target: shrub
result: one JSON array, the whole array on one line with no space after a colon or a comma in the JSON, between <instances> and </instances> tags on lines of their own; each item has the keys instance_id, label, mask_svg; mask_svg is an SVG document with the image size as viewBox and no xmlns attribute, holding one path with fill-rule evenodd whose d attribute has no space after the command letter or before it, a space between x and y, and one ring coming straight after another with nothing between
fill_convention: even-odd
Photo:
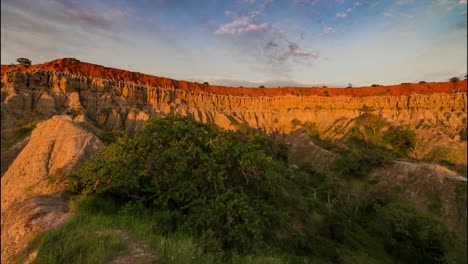
<instances>
[{"instance_id":1,"label":"shrub","mask_svg":"<svg viewBox=\"0 0 468 264\"><path fill-rule=\"evenodd\" d=\"M419 211L408 205L395 203L391 203L383 207L377 209L376 216L372 222L372 226L376 235L380 236L386 248L387 252L391 253L395 258L396 262L411 263L459 263L461 256L454 252L457 246L456 239L451 231L441 221L431 214Z\"/></svg>"},{"instance_id":2,"label":"shrub","mask_svg":"<svg viewBox=\"0 0 468 264\"><path fill-rule=\"evenodd\" d=\"M449 81L453 83L457 83L460 79L457 77L452 77L452 79L451 77Z\"/></svg>"},{"instance_id":3,"label":"shrub","mask_svg":"<svg viewBox=\"0 0 468 264\"><path fill-rule=\"evenodd\" d=\"M205 85L209 85L209 83L207 82L202 83Z\"/></svg>"},{"instance_id":4,"label":"shrub","mask_svg":"<svg viewBox=\"0 0 468 264\"><path fill-rule=\"evenodd\" d=\"M299 120L295 118L295 119L292 120L291 123L294 127L299 126L301 124L300 120Z\"/></svg>"},{"instance_id":5,"label":"shrub","mask_svg":"<svg viewBox=\"0 0 468 264\"><path fill-rule=\"evenodd\" d=\"M370 86L375 87L382 86L378 84L377 84L373 84Z\"/></svg>"},{"instance_id":6,"label":"shrub","mask_svg":"<svg viewBox=\"0 0 468 264\"><path fill-rule=\"evenodd\" d=\"M170 114L164 118L153 119L148 122L144 130L133 137L124 136L93 157L68 176L69 180L68 187L71 191L87 194L94 193L108 193L139 202L158 210L182 213L186 226L200 234L207 232L221 241L224 247L246 252L255 241L259 241L271 226L284 218L274 204L276 193L276 181L282 172L280 164L287 160L287 150L260 136L251 134L247 135L217 129L214 125L198 123L191 119Z\"/></svg>"},{"instance_id":7,"label":"shrub","mask_svg":"<svg viewBox=\"0 0 468 264\"><path fill-rule=\"evenodd\" d=\"M264 88L266 87L262 85L260 86L258 87L260 88Z\"/></svg>"},{"instance_id":8,"label":"shrub","mask_svg":"<svg viewBox=\"0 0 468 264\"><path fill-rule=\"evenodd\" d=\"M360 108L358 110L361 116L363 114L368 114L373 112L377 109L374 108L376 107L368 106L365 104Z\"/></svg>"},{"instance_id":9,"label":"shrub","mask_svg":"<svg viewBox=\"0 0 468 264\"><path fill-rule=\"evenodd\" d=\"M413 149L415 148L416 144L416 135L414 131L406 127L402 126L398 126L391 129L384 135L384 139L389 143L396 152L406 155Z\"/></svg>"},{"instance_id":10,"label":"shrub","mask_svg":"<svg viewBox=\"0 0 468 264\"><path fill-rule=\"evenodd\" d=\"M337 171L339 175L346 177L359 178L364 178L370 173L373 168L380 168L389 164L390 164L389 155L383 151L377 148L372 148L366 149L361 146L355 145L351 151L346 152L338 159L332 164L332 168Z\"/></svg>"},{"instance_id":11,"label":"shrub","mask_svg":"<svg viewBox=\"0 0 468 264\"><path fill-rule=\"evenodd\" d=\"M427 82L423 81L420 81L419 84L425 84Z\"/></svg>"}]
</instances>

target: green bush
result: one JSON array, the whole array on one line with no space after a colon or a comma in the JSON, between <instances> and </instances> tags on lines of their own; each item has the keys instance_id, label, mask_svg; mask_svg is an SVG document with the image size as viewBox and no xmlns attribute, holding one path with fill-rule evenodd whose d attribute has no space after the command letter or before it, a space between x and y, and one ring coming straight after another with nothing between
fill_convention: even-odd
<instances>
[{"instance_id":1,"label":"green bush","mask_svg":"<svg viewBox=\"0 0 468 264\"><path fill-rule=\"evenodd\" d=\"M391 203L383 207L377 209L376 214L372 221L371 228L381 239L386 248L387 252L391 253L399 263L461 263L466 262L466 258L463 262L464 256L460 255L460 249L454 234L441 221L431 214L419 211L412 206L395 203Z\"/></svg>"},{"instance_id":2,"label":"green bush","mask_svg":"<svg viewBox=\"0 0 468 264\"><path fill-rule=\"evenodd\" d=\"M457 263L463 252L461 244L442 222L414 208L390 203L394 197L373 179L364 179L373 168L380 168L389 163L389 152L380 147L356 137L351 138L348 148L332 166L328 174L320 174L308 168L295 168L287 164L287 148L250 130L240 133L219 130L213 125L198 123L189 118L170 115L150 120L144 130L131 137L125 135L83 164L68 176L68 189L91 196L74 203L78 217L85 216L115 228L131 230L140 237L151 237L163 263L185 263L196 255L195 263L211 263L201 256L214 257L213 263L235 263L239 252L242 260L257 259L262 263L283 259L289 263L306 263L308 259L324 263ZM370 135L378 135L384 125L377 115L366 114L356 119L356 125L364 127L375 124L364 132ZM175 253L183 257L169 261ZM167 244L171 237L175 239L173 244ZM90 224L75 220L82 225ZM79 226L73 230L83 229Z\"/></svg>"},{"instance_id":3,"label":"green bush","mask_svg":"<svg viewBox=\"0 0 468 264\"><path fill-rule=\"evenodd\" d=\"M406 127L402 126L398 126L388 130L384 137L384 138L391 146L396 152L401 154L406 155L416 146L416 135L414 131Z\"/></svg>"},{"instance_id":4,"label":"green bush","mask_svg":"<svg viewBox=\"0 0 468 264\"><path fill-rule=\"evenodd\" d=\"M287 149L259 136L251 134L247 135L219 130L214 125L198 123L187 117L181 117L170 114L166 117L150 120L143 131L132 137L124 136L84 163L69 176L68 189L85 194L100 193L110 193L143 203L148 206L157 210L180 212L189 228L199 233L210 232L222 242L225 248L234 248L240 251L249 250L253 242L261 240L263 234L273 224L281 220L283 216L274 205L274 198L276 194L277 178L281 176L282 165L287 159Z\"/></svg>"},{"instance_id":5,"label":"green bush","mask_svg":"<svg viewBox=\"0 0 468 264\"><path fill-rule=\"evenodd\" d=\"M376 147L372 147L368 149L356 147L355 145L352 150L344 152L332 165L332 168L340 175L346 177L361 178L365 177L370 173L373 168L380 168L387 165L391 163L389 155L384 151Z\"/></svg>"}]
</instances>

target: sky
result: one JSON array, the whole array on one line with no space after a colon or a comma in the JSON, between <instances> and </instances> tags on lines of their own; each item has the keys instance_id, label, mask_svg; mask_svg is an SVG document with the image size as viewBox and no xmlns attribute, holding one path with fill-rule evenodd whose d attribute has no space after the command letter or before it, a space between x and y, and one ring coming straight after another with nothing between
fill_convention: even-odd
<instances>
[{"instance_id":1,"label":"sky","mask_svg":"<svg viewBox=\"0 0 468 264\"><path fill-rule=\"evenodd\" d=\"M288 1L272 0L151 0L1 0L1 64L14 64L19 57L29 58L33 64L66 57L101 65L181 80L206 81L212 84L235 86L310 86L323 85L346 86L350 83L355 87L376 84L386 85L422 81L446 81L453 76L464 77L467 72L467 0L292 0Z\"/></svg>"}]
</instances>

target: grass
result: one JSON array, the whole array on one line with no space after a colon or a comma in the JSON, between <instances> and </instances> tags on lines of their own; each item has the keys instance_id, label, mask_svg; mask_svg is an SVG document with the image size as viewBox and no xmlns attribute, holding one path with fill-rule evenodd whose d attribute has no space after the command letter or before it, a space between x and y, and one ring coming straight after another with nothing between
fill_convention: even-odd
<instances>
[{"instance_id":1,"label":"grass","mask_svg":"<svg viewBox=\"0 0 468 264\"><path fill-rule=\"evenodd\" d=\"M168 232L157 223L165 216L136 207L119 207L116 201L108 197L81 197L71 202L70 207L77 214L72 219L60 226L45 232L33 239L26 250L16 257L15 262L22 263L33 252L38 249L35 263L105 263L118 256L128 254L128 245L117 231L125 230L132 240L142 241L149 245L151 249L157 252L158 258L158 263L278 263L284 263L284 258L280 256L242 256L234 253L226 254L222 251L206 252L205 248L211 241L205 237L197 237L181 230L174 232ZM307 259L298 263L310 263Z\"/></svg>"},{"instance_id":2,"label":"grass","mask_svg":"<svg viewBox=\"0 0 468 264\"><path fill-rule=\"evenodd\" d=\"M14 138L11 142L3 144L2 142L1 146L1 151L2 153L22 140L28 136L32 130L36 127L37 123L38 122L32 122L32 123L25 125L20 128L16 134Z\"/></svg>"}]
</instances>

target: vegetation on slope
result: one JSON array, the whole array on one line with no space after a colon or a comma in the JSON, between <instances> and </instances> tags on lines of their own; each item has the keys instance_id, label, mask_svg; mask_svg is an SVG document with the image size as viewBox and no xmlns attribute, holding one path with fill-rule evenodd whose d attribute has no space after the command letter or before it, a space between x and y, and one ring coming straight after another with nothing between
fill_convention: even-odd
<instances>
[{"instance_id":1,"label":"vegetation on slope","mask_svg":"<svg viewBox=\"0 0 468 264\"><path fill-rule=\"evenodd\" d=\"M30 247L39 249L36 263L45 263L52 258L57 263L65 263L74 257L84 263L100 263L126 251L113 237L96 237L96 230L107 229L124 230L136 239L146 240L158 253L162 263L359 263L460 263L466 260L464 246L439 218L428 212L421 211L407 204L398 203L389 193L367 177L370 166L386 166L385 156L377 156L379 147L369 147L367 132L357 131L353 139L358 150L342 157L328 174L320 174L308 168L293 168L288 165L286 147L260 135L219 130L214 125L198 123L186 117L169 116L150 120L144 131L131 136L124 136L84 163L68 176L68 188L81 195L74 204L77 215L72 221L37 238ZM89 238L89 243L75 240L77 232ZM96 243L105 239L111 243Z\"/></svg>"}]
</instances>

